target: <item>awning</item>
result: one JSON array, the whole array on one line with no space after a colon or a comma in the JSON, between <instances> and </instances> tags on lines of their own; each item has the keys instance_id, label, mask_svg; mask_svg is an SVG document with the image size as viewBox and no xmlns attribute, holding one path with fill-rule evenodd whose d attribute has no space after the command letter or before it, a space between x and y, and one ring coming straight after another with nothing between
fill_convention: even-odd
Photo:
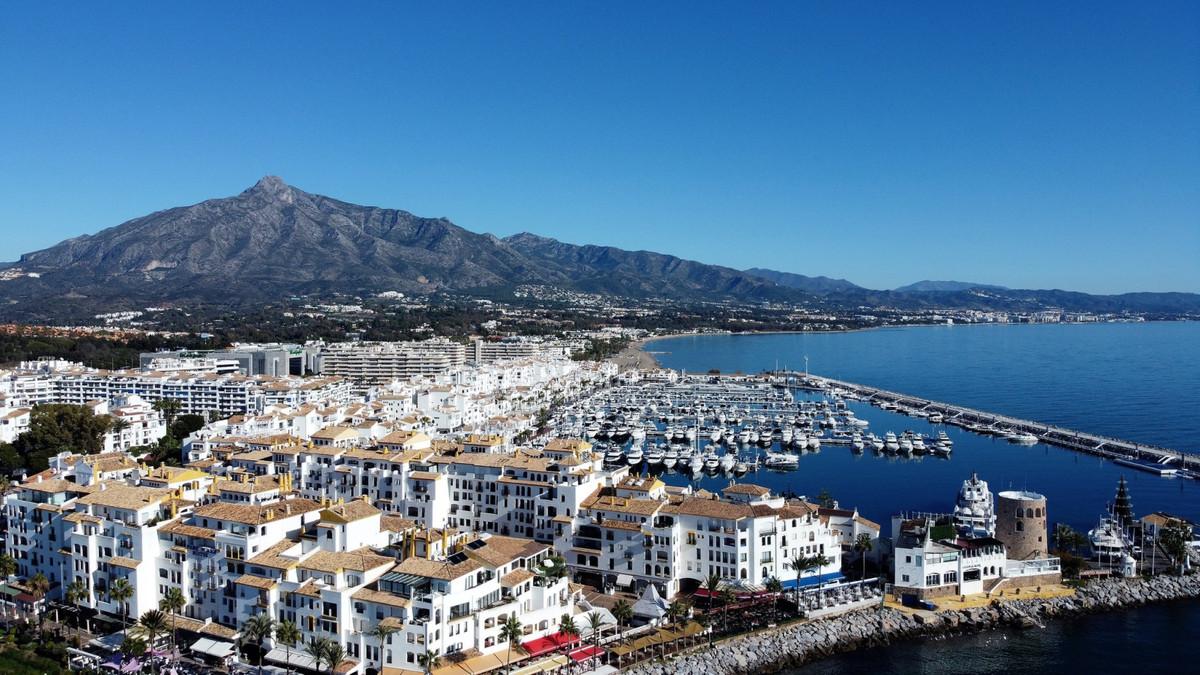
<instances>
[{"instance_id":1,"label":"awning","mask_svg":"<svg viewBox=\"0 0 1200 675\"><path fill-rule=\"evenodd\" d=\"M530 657L536 657L566 646L579 643L579 636L567 635L561 632L556 633L523 643L522 647Z\"/></svg>"},{"instance_id":2,"label":"awning","mask_svg":"<svg viewBox=\"0 0 1200 675\"><path fill-rule=\"evenodd\" d=\"M817 575L802 577L799 581L799 587L815 586L821 584L839 580L845 577L839 572L834 572L821 575ZM784 588L795 588L797 585L795 578L780 582Z\"/></svg>"},{"instance_id":3,"label":"awning","mask_svg":"<svg viewBox=\"0 0 1200 675\"><path fill-rule=\"evenodd\" d=\"M286 665L289 664L293 667L299 667L310 670L316 670L316 662L304 651L303 647L297 648L292 648L290 652L290 660L286 649L277 647L270 650L264 657L264 661L270 661Z\"/></svg>"},{"instance_id":4,"label":"awning","mask_svg":"<svg viewBox=\"0 0 1200 675\"><path fill-rule=\"evenodd\" d=\"M201 638L190 645L190 649L195 652L219 658L224 658L234 653L234 644L222 641L218 641L206 638Z\"/></svg>"},{"instance_id":5,"label":"awning","mask_svg":"<svg viewBox=\"0 0 1200 675\"><path fill-rule=\"evenodd\" d=\"M604 650L594 646L586 646L570 652L569 657L576 662L583 662L593 658L598 657L604 654Z\"/></svg>"},{"instance_id":6,"label":"awning","mask_svg":"<svg viewBox=\"0 0 1200 675\"><path fill-rule=\"evenodd\" d=\"M634 582L632 576L627 574L619 574L618 573L615 586L626 587L631 586Z\"/></svg>"},{"instance_id":7,"label":"awning","mask_svg":"<svg viewBox=\"0 0 1200 675\"><path fill-rule=\"evenodd\" d=\"M566 656L560 655L553 656L523 667L517 670L513 671L512 675L538 675L541 673L554 671L567 665L571 662Z\"/></svg>"}]
</instances>

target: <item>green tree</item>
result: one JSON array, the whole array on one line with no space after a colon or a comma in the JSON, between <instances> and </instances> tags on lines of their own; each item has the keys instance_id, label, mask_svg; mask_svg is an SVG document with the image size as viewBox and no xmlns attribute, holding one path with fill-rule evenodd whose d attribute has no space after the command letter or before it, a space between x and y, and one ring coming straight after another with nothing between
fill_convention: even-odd
<instances>
[{"instance_id":1,"label":"green tree","mask_svg":"<svg viewBox=\"0 0 1200 675\"><path fill-rule=\"evenodd\" d=\"M827 508L835 508L835 501L830 492L826 489L822 489L817 497L817 503L820 507Z\"/></svg>"},{"instance_id":2,"label":"green tree","mask_svg":"<svg viewBox=\"0 0 1200 675\"><path fill-rule=\"evenodd\" d=\"M511 672L511 653L514 642L518 641L523 636L523 626L518 618L513 614L508 616L501 625L500 637L507 641L506 673Z\"/></svg>"},{"instance_id":3,"label":"green tree","mask_svg":"<svg viewBox=\"0 0 1200 675\"><path fill-rule=\"evenodd\" d=\"M1191 528L1179 521L1175 521L1160 530L1158 541L1171 560L1180 575L1184 573L1187 560L1189 544L1192 537Z\"/></svg>"},{"instance_id":4,"label":"green tree","mask_svg":"<svg viewBox=\"0 0 1200 675\"><path fill-rule=\"evenodd\" d=\"M561 634L570 638L577 638L580 636L580 632L579 628L571 615L565 613L561 615L559 625L559 631Z\"/></svg>"},{"instance_id":5,"label":"green tree","mask_svg":"<svg viewBox=\"0 0 1200 675\"><path fill-rule=\"evenodd\" d=\"M603 615L597 611L593 611L585 615L587 620L593 647L598 651L600 647L601 632L603 627ZM594 657L592 661L594 671L599 659Z\"/></svg>"},{"instance_id":6,"label":"green tree","mask_svg":"<svg viewBox=\"0 0 1200 675\"><path fill-rule=\"evenodd\" d=\"M370 635L376 638L379 642L379 671L381 674L384 666L384 652L392 634L398 630L394 625L379 623L370 631Z\"/></svg>"},{"instance_id":7,"label":"green tree","mask_svg":"<svg viewBox=\"0 0 1200 675\"><path fill-rule=\"evenodd\" d=\"M108 416L97 416L88 407L62 404L42 404L34 407L31 413L29 429L22 433L12 444L14 449L22 458L26 467L32 471L40 471L49 467L49 458L63 451L81 454L97 453L103 449L103 438L109 427Z\"/></svg>"},{"instance_id":8,"label":"green tree","mask_svg":"<svg viewBox=\"0 0 1200 675\"><path fill-rule=\"evenodd\" d=\"M862 579L866 579L866 571L867 555L873 548L873 542L869 533L861 533L856 538L853 545L853 550L860 554L862 562Z\"/></svg>"},{"instance_id":9,"label":"green tree","mask_svg":"<svg viewBox=\"0 0 1200 675\"><path fill-rule=\"evenodd\" d=\"M175 616L181 613L186 605L186 598L180 589L173 587L168 589L159 602L159 608L169 615L171 627L171 640L173 647L176 643L176 621Z\"/></svg>"},{"instance_id":10,"label":"green tree","mask_svg":"<svg viewBox=\"0 0 1200 675\"><path fill-rule=\"evenodd\" d=\"M783 591L783 586L781 581L775 577L769 577L765 583L765 589L772 595L772 623L777 622L778 618L778 612L777 605L779 596Z\"/></svg>"},{"instance_id":11,"label":"green tree","mask_svg":"<svg viewBox=\"0 0 1200 675\"><path fill-rule=\"evenodd\" d=\"M145 611L139 618L135 629L138 635L144 638L149 648L153 649L159 637L169 632L170 628L166 614L159 609ZM157 667L153 666L154 672L157 672Z\"/></svg>"},{"instance_id":12,"label":"green tree","mask_svg":"<svg viewBox=\"0 0 1200 675\"><path fill-rule=\"evenodd\" d=\"M728 631L728 615L732 606L736 601L736 597L731 588L726 588L721 591L720 596L722 603L722 608L723 630Z\"/></svg>"},{"instance_id":13,"label":"green tree","mask_svg":"<svg viewBox=\"0 0 1200 675\"><path fill-rule=\"evenodd\" d=\"M135 592L133 587L128 580L122 577L115 580L109 588L108 593L111 602L117 603L118 612L127 633L128 623L128 608L126 603L134 596Z\"/></svg>"},{"instance_id":14,"label":"green tree","mask_svg":"<svg viewBox=\"0 0 1200 675\"><path fill-rule=\"evenodd\" d=\"M332 642L329 638L323 637L311 638L305 645L305 652L314 662L316 673L321 673L321 664L326 662L326 656L328 652L328 645Z\"/></svg>"},{"instance_id":15,"label":"green tree","mask_svg":"<svg viewBox=\"0 0 1200 675\"><path fill-rule=\"evenodd\" d=\"M49 581L42 572L38 571L27 583L28 590L35 600L35 604L39 603L49 591L50 585ZM44 621L45 608L39 607L37 611L38 625L40 631Z\"/></svg>"},{"instance_id":16,"label":"green tree","mask_svg":"<svg viewBox=\"0 0 1200 675\"><path fill-rule=\"evenodd\" d=\"M418 655L417 658L418 665L421 665L424 675L431 675L434 670L440 666L441 658L437 649L431 650L427 649L424 653Z\"/></svg>"},{"instance_id":17,"label":"green tree","mask_svg":"<svg viewBox=\"0 0 1200 675\"><path fill-rule=\"evenodd\" d=\"M4 554L0 554L0 576L5 578L14 575L17 569L17 561L10 555L6 553Z\"/></svg>"},{"instance_id":18,"label":"green tree","mask_svg":"<svg viewBox=\"0 0 1200 675\"><path fill-rule=\"evenodd\" d=\"M822 556L806 556L800 555L790 560L787 566L795 573L796 577L795 599L798 612L800 605L800 582L802 577L808 572L821 567L823 563L821 562Z\"/></svg>"},{"instance_id":19,"label":"green tree","mask_svg":"<svg viewBox=\"0 0 1200 675\"><path fill-rule=\"evenodd\" d=\"M182 403L178 399L170 398L161 398L153 403L153 408L158 411L161 412L168 427L174 423L176 417L182 409Z\"/></svg>"},{"instance_id":20,"label":"green tree","mask_svg":"<svg viewBox=\"0 0 1200 675\"><path fill-rule=\"evenodd\" d=\"M145 639L137 636L126 635L122 641L119 648L122 655L127 659L134 659L142 656L147 652L148 646Z\"/></svg>"},{"instance_id":21,"label":"green tree","mask_svg":"<svg viewBox=\"0 0 1200 675\"><path fill-rule=\"evenodd\" d=\"M257 665L259 675L262 673L262 665L265 648L264 642L274 634L275 622L271 615L264 612L249 617L242 626L242 634L246 640L255 645L257 650Z\"/></svg>"},{"instance_id":22,"label":"green tree","mask_svg":"<svg viewBox=\"0 0 1200 675\"><path fill-rule=\"evenodd\" d=\"M704 587L707 593L707 606L708 612L712 610L715 598L718 593L718 590L721 584L721 577L715 573L707 576L704 582Z\"/></svg>"},{"instance_id":23,"label":"green tree","mask_svg":"<svg viewBox=\"0 0 1200 675\"><path fill-rule=\"evenodd\" d=\"M87 584L81 579L74 579L66 588L65 598L67 602L75 606L76 612L75 627L77 631L79 627L79 618L82 614L83 609L82 605L89 599L89 590Z\"/></svg>"},{"instance_id":24,"label":"green tree","mask_svg":"<svg viewBox=\"0 0 1200 675\"><path fill-rule=\"evenodd\" d=\"M331 675L335 672L338 666L347 658L347 654L343 646L338 642L334 640L328 640L325 646L325 659L329 666L329 671Z\"/></svg>"},{"instance_id":25,"label":"green tree","mask_svg":"<svg viewBox=\"0 0 1200 675\"><path fill-rule=\"evenodd\" d=\"M278 623L275 629L275 640L285 646L285 668L287 672L291 673L290 664L290 655L292 650L296 644L301 638L301 634L295 623L291 621L283 620Z\"/></svg>"},{"instance_id":26,"label":"green tree","mask_svg":"<svg viewBox=\"0 0 1200 675\"><path fill-rule=\"evenodd\" d=\"M611 611L618 624L618 631L624 633L624 628L633 617L633 608L626 600L620 599L614 605Z\"/></svg>"}]
</instances>

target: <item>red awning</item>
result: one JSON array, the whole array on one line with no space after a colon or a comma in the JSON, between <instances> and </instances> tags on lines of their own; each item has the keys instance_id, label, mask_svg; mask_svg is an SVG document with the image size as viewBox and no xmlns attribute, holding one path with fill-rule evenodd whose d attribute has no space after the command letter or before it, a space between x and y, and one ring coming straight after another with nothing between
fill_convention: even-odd
<instances>
[{"instance_id":1,"label":"red awning","mask_svg":"<svg viewBox=\"0 0 1200 675\"><path fill-rule=\"evenodd\" d=\"M579 637L572 635L568 635L561 632L556 633L522 643L522 648L532 657L536 657L550 652L562 647L565 647L579 642Z\"/></svg>"},{"instance_id":2,"label":"red awning","mask_svg":"<svg viewBox=\"0 0 1200 675\"><path fill-rule=\"evenodd\" d=\"M595 646L587 646L573 651L569 653L570 658L576 662L582 662L592 658L600 656L604 653L603 650Z\"/></svg>"}]
</instances>

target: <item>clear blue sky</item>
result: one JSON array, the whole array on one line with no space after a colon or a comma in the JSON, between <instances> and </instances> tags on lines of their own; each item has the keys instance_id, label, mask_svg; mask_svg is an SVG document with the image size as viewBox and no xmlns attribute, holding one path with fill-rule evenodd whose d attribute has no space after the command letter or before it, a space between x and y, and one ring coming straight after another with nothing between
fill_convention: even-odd
<instances>
[{"instance_id":1,"label":"clear blue sky","mask_svg":"<svg viewBox=\"0 0 1200 675\"><path fill-rule=\"evenodd\" d=\"M707 262L843 277L873 288L929 278L1105 292L1136 290L1200 290L1200 2L1174 3L679 3L396 3L4 3L0 18L0 261L159 209L237 193L265 174L278 174L294 186L355 202L400 208L501 235L530 231L568 241L664 251Z\"/></svg>"}]
</instances>

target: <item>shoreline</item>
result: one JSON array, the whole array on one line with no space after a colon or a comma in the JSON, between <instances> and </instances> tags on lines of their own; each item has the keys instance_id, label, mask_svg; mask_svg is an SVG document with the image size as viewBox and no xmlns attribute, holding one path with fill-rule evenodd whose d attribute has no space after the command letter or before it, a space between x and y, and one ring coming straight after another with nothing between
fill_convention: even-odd
<instances>
[{"instance_id":1,"label":"shoreline","mask_svg":"<svg viewBox=\"0 0 1200 675\"><path fill-rule=\"evenodd\" d=\"M959 636L1004 628L1038 628L1043 620L1068 620L1092 614L1112 612L1152 604L1200 599L1200 574L1181 577L1163 576L1150 579L1108 579L1092 581L1072 595L1048 598L996 600L984 607L933 612L904 611L889 607L853 610L844 614L728 638L709 648L703 645L665 660L644 662L623 671L637 675L659 675L773 672L805 665L827 657L860 649L885 646L904 640L926 640Z\"/></svg>"}]
</instances>

